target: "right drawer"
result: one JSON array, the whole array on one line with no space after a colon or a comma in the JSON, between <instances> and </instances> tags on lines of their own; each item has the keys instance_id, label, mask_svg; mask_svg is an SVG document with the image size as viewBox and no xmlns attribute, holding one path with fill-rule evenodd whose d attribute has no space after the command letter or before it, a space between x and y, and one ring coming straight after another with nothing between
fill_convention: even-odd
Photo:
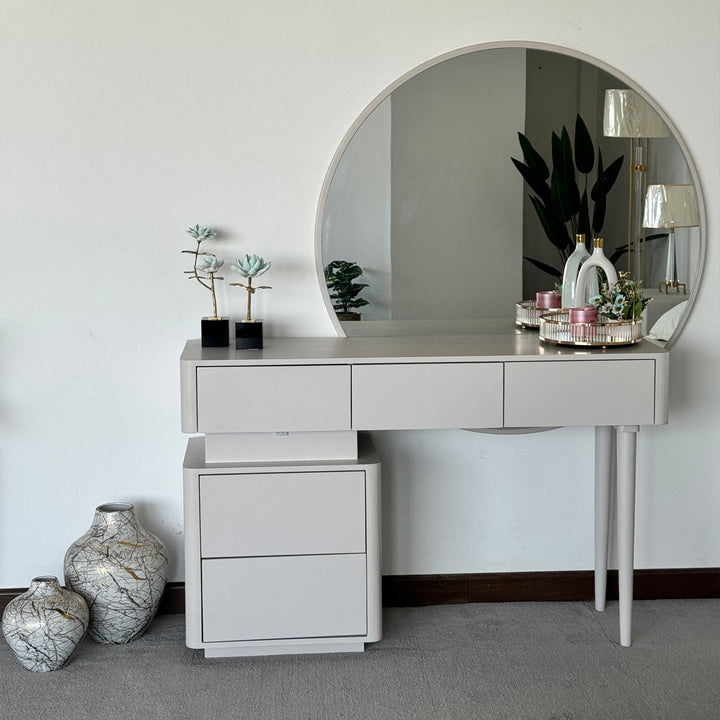
<instances>
[{"instance_id":1,"label":"right drawer","mask_svg":"<svg viewBox=\"0 0 720 720\"><path fill-rule=\"evenodd\" d=\"M201 557L205 558L224 557L294 555L333 553L365 553L365 471L339 471L335 472L260 473L203 475L199 477Z\"/></svg>"},{"instance_id":2,"label":"right drawer","mask_svg":"<svg viewBox=\"0 0 720 720\"><path fill-rule=\"evenodd\" d=\"M535 427L589 425L634 425L655 424L655 362L651 360L583 361L555 361L507 363L505 371L505 427Z\"/></svg>"}]
</instances>

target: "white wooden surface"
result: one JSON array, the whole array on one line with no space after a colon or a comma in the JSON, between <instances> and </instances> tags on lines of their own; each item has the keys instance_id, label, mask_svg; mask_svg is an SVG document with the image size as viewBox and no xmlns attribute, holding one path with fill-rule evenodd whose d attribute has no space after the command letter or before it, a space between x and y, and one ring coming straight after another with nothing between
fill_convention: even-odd
<instances>
[{"instance_id":1,"label":"white wooden surface","mask_svg":"<svg viewBox=\"0 0 720 720\"><path fill-rule=\"evenodd\" d=\"M587 359L581 361L559 362L519 362L506 364L505 407L505 427L540 426L608 425L619 424L655 424L655 364L653 360L623 360L604 362Z\"/></svg>"},{"instance_id":2,"label":"white wooden surface","mask_svg":"<svg viewBox=\"0 0 720 720\"><path fill-rule=\"evenodd\" d=\"M348 555L319 555L283 557L213 559L202 561L203 616L203 640L208 643L216 642L306 638L311 637L364 636L367 632L366 609L366 563L364 554Z\"/></svg>"},{"instance_id":3,"label":"white wooden surface","mask_svg":"<svg viewBox=\"0 0 720 720\"><path fill-rule=\"evenodd\" d=\"M365 553L365 473L361 471L339 472L299 472L207 475L200 476L200 496L201 550L203 558L237 556L290 555L333 553Z\"/></svg>"},{"instance_id":4,"label":"white wooden surface","mask_svg":"<svg viewBox=\"0 0 720 720\"><path fill-rule=\"evenodd\" d=\"M446 428L467 427L500 427L503 423L503 363L437 363L405 364L391 363L374 365L360 364L353 366L352 375L353 404L352 409L352 427L357 430Z\"/></svg>"},{"instance_id":5,"label":"white wooden surface","mask_svg":"<svg viewBox=\"0 0 720 720\"><path fill-rule=\"evenodd\" d=\"M260 367L197 367L197 431L207 433L295 431L334 431L350 429L350 367L341 365L325 367L314 366Z\"/></svg>"}]
</instances>

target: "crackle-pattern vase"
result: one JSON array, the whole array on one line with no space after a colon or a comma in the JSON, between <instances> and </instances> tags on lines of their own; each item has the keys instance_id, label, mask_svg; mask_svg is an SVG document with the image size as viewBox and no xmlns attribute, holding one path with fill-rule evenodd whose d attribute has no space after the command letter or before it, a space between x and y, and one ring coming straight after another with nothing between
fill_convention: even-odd
<instances>
[{"instance_id":1,"label":"crackle-pattern vase","mask_svg":"<svg viewBox=\"0 0 720 720\"><path fill-rule=\"evenodd\" d=\"M168 558L165 546L156 536L142 527L136 518L133 505L126 503L109 503L98 507L89 530L69 547L65 555L64 568L66 586L83 596L87 602L90 613L88 632L93 640L103 643L121 644L129 642L142 635L156 614L167 577Z\"/></svg>"},{"instance_id":2,"label":"crackle-pattern vase","mask_svg":"<svg viewBox=\"0 0 720 720\"><path fill-rule=\"evenodd\" d=\"M2 617L2 630L6 640L21 664L30 671L43 672L58 670L66 664L84 636L88 625L89 615L87 604L80 595L62 588L56 576L40 576L33 579L28 590L15 598L7 605Z\"/></svg>"}]
</instances>

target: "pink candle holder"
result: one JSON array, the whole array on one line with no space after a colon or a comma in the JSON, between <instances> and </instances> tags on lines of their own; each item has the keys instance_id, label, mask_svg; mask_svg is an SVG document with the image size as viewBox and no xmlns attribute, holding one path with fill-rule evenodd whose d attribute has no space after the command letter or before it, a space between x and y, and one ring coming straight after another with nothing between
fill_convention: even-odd
<instances>
[{"instance_id":1,"label":"pink candle holder","mask_svg":"<svg viewBox=\"0 0 720 720\"><path fill-rule=\"evenodd\" d=\"M593 327L592 323L596 323L598 318L597 308L593 306L587 306L579 308L573 308L569 309L569 318L571 326L571 337L576 341L589 341L593 339L594 335Z\"/></svg>"},{"instance_id":2,"label":"pink candle holder","mask_svg":"<svg viewBox=\"0 0 720 720\"><path fill-rule=\"evenodd\" d=\"M536 293L536 308L557 309L561 308L561 297L554 291L541 291Z\"/></svg>"}]
</instances>

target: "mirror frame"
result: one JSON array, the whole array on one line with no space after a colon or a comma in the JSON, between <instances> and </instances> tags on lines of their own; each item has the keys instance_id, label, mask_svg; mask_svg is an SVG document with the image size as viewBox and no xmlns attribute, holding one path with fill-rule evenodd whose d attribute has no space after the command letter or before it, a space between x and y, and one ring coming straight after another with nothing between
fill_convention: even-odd
<instances>
[{"instance_id":1,"label":"mirror frame","mask_svg":"<svg viewBox=\"0 0 720 720\"><path fill-rule=\"evenodd\" d=\"M463 47L435 57L408 71L388 86L367 105L346 133L336 151L324 179L316 215L315 230L315 259L317 275L323 301L338 337L347 337L333 309L325 281L322 251L322 230L326 204L331 184L343 154L357 131L371 113L396 89L413 77L430 68L447 60L478 51L511 48L532 49L558 53L589 63L615 76L645 99L665 122L679 146L687 163L697 195L700 222L699 226L698 259L686 310L672 335L664 346L670 348L677 340L685 326L695 304L705 264L706 246L705 240L707 223L705 202L695 162L682 136L667 114L641 87L625 74L599 59L566 47L534 41L495 41ZM508 322L512 324L513 319L508 317Z\"/></svg>"}]
</instances>

